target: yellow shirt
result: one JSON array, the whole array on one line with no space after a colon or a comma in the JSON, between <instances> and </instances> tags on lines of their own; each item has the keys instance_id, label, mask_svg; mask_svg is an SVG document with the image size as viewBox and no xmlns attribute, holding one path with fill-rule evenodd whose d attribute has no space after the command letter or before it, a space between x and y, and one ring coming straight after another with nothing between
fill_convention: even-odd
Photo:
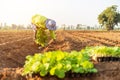
<instances>
[{"instance_id":1,"label":"yellow shirt","mask_svg":"<svg viewBox=\"0 0 120 80\"><path fill-rule=\"evenodd\" d=\"M46 28L46 22L47 18L44 16L37 14L32 17L32 21L31 22L37 26L39 29L39 27L42 28Z\"/></svg>"},{"instance_id":2,"label":"yellow shirt","mask_svg":"<svg viewBox=\"0 0 120 80\"><path fill-rule=\"evenodd\" d=\"M38 30L46 30L47 29L46 26L46 22L47 18L44 16L37 14L32 17L32 21L31 22L38 27ZM50 34L50 36L54 39L56 39L55 32L53 30L49 30Z\"/></svg>"}]
</instances>

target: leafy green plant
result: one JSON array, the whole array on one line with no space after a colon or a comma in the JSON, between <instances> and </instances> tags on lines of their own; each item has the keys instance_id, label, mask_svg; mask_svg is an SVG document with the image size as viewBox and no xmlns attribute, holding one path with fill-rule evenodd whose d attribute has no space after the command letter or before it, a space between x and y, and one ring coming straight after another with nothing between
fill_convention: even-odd
<instances>
[{"instance_id":1,"label":"leafy green plant","mask_svg":"<svg viewBox=\"0 0 120 80\"><path fill-rule=\"evenodd\" d=\"M35 54L34 56L30 56L30 55L26 57L27 60L25 62L23 73L22 75L32 74L37 73L35 74L40 74L40 76L47 76L45 75L50 74L51 76L55 76L54 75L58 77L59 78L63 78L65 77L65 73L68 72L72 71L70 72L75 73L96 73L97 71L97 69L95 69L93 64L94 63L90 62L90 57L87 55L89 54L87 54L82 51L81 52L73 51L69 53L67 52L57 51L53 51L51 52L46 52L43 54Z\"/></svg>"}]
</instances>

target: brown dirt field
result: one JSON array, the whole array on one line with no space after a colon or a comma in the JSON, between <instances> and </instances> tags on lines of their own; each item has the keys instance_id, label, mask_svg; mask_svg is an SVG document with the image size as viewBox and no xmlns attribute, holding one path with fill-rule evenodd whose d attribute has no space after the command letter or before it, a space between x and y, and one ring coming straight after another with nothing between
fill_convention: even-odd
<instances>
[{"instance_id":1,"label":"brown dirt field","mask_svg":"<svg viewBox=\"0 0 120 80\"><path fill-rule=\"evenodd\" d=\"M28 55L34 55L34 53L38 53L48 51L60 50L69 52L73 50L77 50L78 51L86 47L87 46L97 46L101 45L112 46L120 46L120 32L118 31L113 31L109 32L105 31L61 31L63 30L59 31L56 32L57 36L57 37L56 41L51 43L51 45L47 45L49 46L41 50L38 49L33 40L33 32L28 30L25 30L21 31L0 31L0 80L58 80L58 78L54 77L47 77L43 78L35 76L33 78L25 77L21 76L20 74L22 70L23 64L24 66L25 57ZM95 63L95 67L97 68L99 72L90 76L85 77L85 76L73 78L75 77L73 76L66 77L65 79L62 80L120 80L120 62L103 62L99 63Z\"/></svg>"}]
</instances>

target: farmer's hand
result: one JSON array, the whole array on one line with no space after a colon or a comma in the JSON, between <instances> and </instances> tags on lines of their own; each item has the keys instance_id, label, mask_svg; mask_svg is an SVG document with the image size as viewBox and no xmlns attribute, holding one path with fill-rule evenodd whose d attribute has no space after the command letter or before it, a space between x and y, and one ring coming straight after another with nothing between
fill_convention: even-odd
<instances>
[{"instance_id":1,"label":"farmer's hand","mask_svg":"<svg viewBox=\"0 0 120 80\"><path fill-rule=\"evenodd\" d=\"M49 46L51 43L56 41L56 39L51 39L48 43Z\"/></svg>"}]
</instances>

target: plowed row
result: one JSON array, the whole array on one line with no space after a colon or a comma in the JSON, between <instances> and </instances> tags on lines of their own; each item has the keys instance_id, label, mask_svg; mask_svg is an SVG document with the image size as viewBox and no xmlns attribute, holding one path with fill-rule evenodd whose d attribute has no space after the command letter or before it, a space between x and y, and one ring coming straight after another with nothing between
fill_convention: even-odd
<instances>
[{"instance_id":1,"label":"plowed row","mask_svg":"<svg viewBox=\"0 0 120 80\"><path fill-rule=\"evenodd\" d=\"M45 48L44 48L41 50L38 49L33 40L33 32L29 30L24 30L20 31L0 31L0 80L2 79L13 80L26 80L26 78L21 76L20 74L23 66L24 65L25 57L28 55L32 55L35 53L48 51L59 50L70 52L70 51L75 50L79 51L87 46L97 46L101 45L110 46L120 46L120 32L118 31L113 31L109 32L105 31L58 31L56 32L57 36L57 38L55 42L53 42ZM86 80L120 80L120 63L118 62L106 62L104 63L97 63L95 64L99 71L100 71L98 74L94 75L91 77L86 78ZM76 80L85 80L85 76L84 78L77 78L73 80ZM42 80L48 80L48 78L46 78ZM68 77L66 80L70 80ZM4 76L7 74L9 76ZM74 79L72 78L71 80L72 80ZM4 73L7 72L9 73ZM35 80L35 78L33 79ZM40 80L39 78L38 80ZM54 80L56 80L55 78ZM115 76L112 76L113 75ZM113 77L110 77L111 76Z\"/></svg>"}]
</instances>

